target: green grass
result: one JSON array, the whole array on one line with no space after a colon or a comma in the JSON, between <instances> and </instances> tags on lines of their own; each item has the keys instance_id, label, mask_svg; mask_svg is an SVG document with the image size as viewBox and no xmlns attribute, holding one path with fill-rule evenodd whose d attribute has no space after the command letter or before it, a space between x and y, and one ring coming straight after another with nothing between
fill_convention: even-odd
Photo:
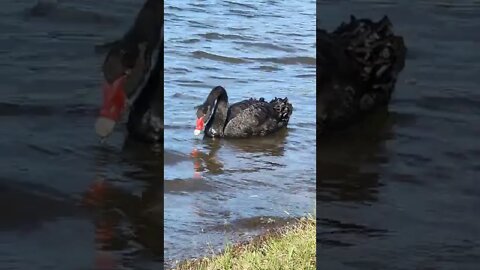
<instances>
[{"instance_id":1,"label":"green grass","mask_svg":"<svg viewBox=\"0 0 480 270\"><path fill-rule=\"evenodd\" d=\"M236 245L230 245L220 254L213 256L184 262L177 266L176 270L196 269L201 270L223 270L232 269L251 270L255 269L270 270L299 270L303 269L308 270L314 270L316 265L316 235L315 218L310 217L300 219L292 225L287 226L283 228L268 232L261 236L256 238L250 242Z\"/></svg>"}]
</instances>

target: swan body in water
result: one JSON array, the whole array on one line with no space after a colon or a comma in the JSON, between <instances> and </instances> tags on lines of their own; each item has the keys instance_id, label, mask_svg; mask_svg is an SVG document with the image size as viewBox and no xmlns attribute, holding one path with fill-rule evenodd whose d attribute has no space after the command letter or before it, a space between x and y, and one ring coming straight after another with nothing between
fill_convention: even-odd
<instances>
[{"instance_id":1,"label":"swan body in water","mask_svg":"<svg viewBox=\"0 0 480 270\"><path fill-rule=\"evenodd\" d=\"M317 127L320 133L326 133L344 128L352 124L363 116L389 104L399 74L404 68L406 49L403 38L394 34L392 25L387 16L377 22L367 19L357 19L352 16L349 23L344 23L331 33L317 28Z\"/></svg>"},{"instance_id":2,"label":"swan body in water","mask_svg":"<svg viewBox=\"0 0 480 270\"><path fill-rule=\"evenodd\" d=\"M194 134L198 136L203 130L206 136L211 137L244 138L258 136L265 136L286 127L288 123L294 107L289 103L287 98L276 98L267 103L263 98L257 99L252 98L235 103L229 106L227 92L223 87L218 86L213 88L204 103L196 107L197 109L197 120Z\"/></svg>"}]
</instances>

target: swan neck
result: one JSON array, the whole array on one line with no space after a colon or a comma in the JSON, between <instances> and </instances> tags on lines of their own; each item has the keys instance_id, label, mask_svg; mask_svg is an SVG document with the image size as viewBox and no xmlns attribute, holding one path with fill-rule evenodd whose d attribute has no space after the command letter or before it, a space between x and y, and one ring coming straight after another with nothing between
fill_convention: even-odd
<instances>
[{"instance_id":1,"label":"swan neck","mask_svg":"<svg viewBox=\"0 0 480 270\"><path fill-rule=\"evenodd\" d=\"M217 87L212 90L211 98L209 101L211 107L212 105L212 118L210 122L206 127L208 131L213 136L223 136L223 131L226 124L227 115L228 107L228 96L225 89L222 87Z\"/></svg>"}]
</instances>

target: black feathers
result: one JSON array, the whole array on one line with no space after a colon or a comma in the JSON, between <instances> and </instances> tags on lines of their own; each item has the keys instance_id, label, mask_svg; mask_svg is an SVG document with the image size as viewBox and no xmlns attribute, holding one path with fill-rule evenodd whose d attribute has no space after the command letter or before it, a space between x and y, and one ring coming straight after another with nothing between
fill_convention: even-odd
<instances>
[{"instance_id":1,"label":"black feathers","mask_svg":"<svg viewBox=\"0 0 480 270\"><path fill-rule=\"evenodd\" d=\"M289 103L288 104L288 99L286 96L284 99L275 97L275 99L271 100L270 103L273 107L277 114L278 120L287 124L291 115L293 110L293 106Z\"/></svg>"},{"instance_id":2,"label":"black feathers","mask_svg":"<svg viewBox=\"0 0 480 270\"><path fill-rule=\"evenodd\" d=\"M216 87L211 92L204 104L202 104L198 110L205 111L205 106L211 106L212 109L210 115L206 115L207 123L205 129L205 135L211 137L222 137L243 138L257 136L264 136L275 132L282 128L287 126L289 120L292 113L293 109L287 98L276 98L267 103L264 98L256 99L252 98L238 102L228 106L228 97L226 91L223 87Z\"/></svg>"},{"instance_id":3,"label":"black feathers","mask_svg":"<svg viewBox=\"0 0 480 270\"><path fill-rule=\"evenodd\" d=\"M406 48L402 37L394 35L390 20L386 17L377 22L366 19L357 19L352 16L349 23L344 23L331 33L317 29L317 56L319 60L317 68L319 74L317 78L317 97L318 101L317 114L317 125L321 132L325 132L346 126L365 114L381 106L385 106L389 103L398 75L404 67Z\"/></svg>"}]
</instances>

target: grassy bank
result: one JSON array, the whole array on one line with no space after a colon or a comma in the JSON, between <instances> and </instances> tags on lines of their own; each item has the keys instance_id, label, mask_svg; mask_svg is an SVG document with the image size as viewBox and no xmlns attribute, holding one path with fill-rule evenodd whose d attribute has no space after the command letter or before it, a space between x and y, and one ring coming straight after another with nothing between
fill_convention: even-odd
<instances>
[{"instance_id":1,"label":"grassy bank","mask_svg":"<svg viewBox=\"0 0 480 270\"><path fill-rule=\"evenodd\" d=\"M214 256L185 262L177 266L176 270L182 270L193 269L206 270L239 269L243 270L256 269L275 270L300 269L311 270L315 269L316 263L316 231L314 218L302 218L293 224L280 229L276 229L256 238L250 242L227 247L223 253Z\"/></svg>"}]
</instances>

